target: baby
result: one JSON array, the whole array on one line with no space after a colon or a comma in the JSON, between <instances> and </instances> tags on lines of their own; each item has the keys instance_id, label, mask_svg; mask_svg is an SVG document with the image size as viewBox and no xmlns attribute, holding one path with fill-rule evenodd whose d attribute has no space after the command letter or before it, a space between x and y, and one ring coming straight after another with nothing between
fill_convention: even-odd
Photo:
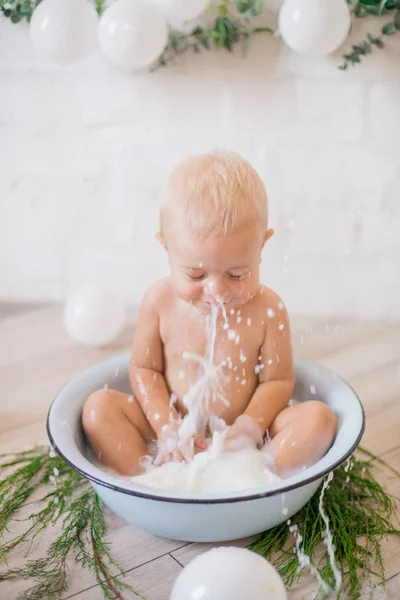
<instances>
[{"instance_id":1,"label":"baby","mask_svg":"<svg viewBox=\"0 0 400 600\"><path fill-rule=\"evenodd\" d=\"M274 233L268 226L267 196L263 183L248 162L236 155L217 153L189 158L175 169L168 180L161 204L159 240L168 255L172 275L152 285L143 298L134 339L130 368L130 378L133 396L109 389L98 390L89 397L84 406L82 424L91 447L102 463L125 475L136 475L143 471L143 458L148 455L148 442L158 442L157 464L172 461L190 460L195 448L206 450L205 438L212 432L213 422L223 420L228 426L224 439L227 444L246 436L260 447L264 440L273 459L273 470L282 477L297 468L313 464L327 452L335 437L337 422L335 415L324 403L314 400L288 407L295 386L289 323L285 305L276 293L258 282L262 249ZM179 435L182 418L187 412L184 399L201 374L202 365L194 355L205 356L207 351L207 333L211 311L216 305L220 307L216 320L213 363L219 367L219 392L212 400L208 422L202 422L196 434L183 442Z\"/></svg>"}]
</instances>

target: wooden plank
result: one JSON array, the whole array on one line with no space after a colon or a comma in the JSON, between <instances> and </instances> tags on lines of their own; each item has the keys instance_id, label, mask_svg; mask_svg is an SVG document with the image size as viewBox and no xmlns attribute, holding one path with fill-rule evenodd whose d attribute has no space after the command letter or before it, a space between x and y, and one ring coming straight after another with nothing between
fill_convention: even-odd
<instances>
[{"instance_id":1,"label":"wooden plank","mask_svg":"<svg viewBox=\"0 0 400 600\"><path fill-rule=\"evenodd\" d=\"M167 555L128 572L124 580L127 584L131 585L134 590L147 600L170 600L171 591L176 578L182 569L178 564L171 556ZM66 594L63 599L74 598L88 600L105 600L99 586L88 589L85 589L79 593L72 595ZM129 598L135 598L133 594L128 592L123 596Z\"/></svg>"},{"instance_id":2,"label":"wooden plank","mask_svg":"<svg viewBox=\"0 0 400 600\"><path fill-rule=\"evenodd\" d=\"M399 437L400 405L396 403L383 408L383 409L370 415L368 409L366 412L366 429L361 444L376 454L381 454L397 447L400 442Z\"/></svg>"},{"instance_id":3,"label":"wooden plank","mask_svg":"<svg viewBox=\"0 0 400 600\"><path fill-rule=\"evenodd\" d=\"M295 318L292 323L292 342L295 353L299 355L315 359L321 359L322 355L338 354L343 350L361 344L368 344L374 339L384 334L392 329L392 325L385 323L367 323L354 321L350 322L342 321L323 321Z\"/></svg>"},{"instance_id":4,"label":"wooden plank","mask_svg":"<svg viewBox=\"0 0 400 600\"><path fill-rule=\"evenodd\" d=\"M108 528L108 533L103 539L111 544L112 555L122 566L124 571L129 571L146 563L166 555L182 546L186 543L156 537L146 532L140 530L128 524L105 508L105 512ZM77 593L96 584L93 574L76 563L72 560L68 560L69 574L68 597ZM30 549L28 559L36 559L44 556L49 545L61 531L62 523L58 522L55 526L46 528L44 532L37 537ZM19 581L0 583L0 598L10 598L15 597L24 590L31 586L33 582ZM29 543L9 553L7 558L8 568L14 568L22 567L27 561L26 553ZM5 541L9 540L26 529L28 523L20 521L15 521L11 524L9 533L4 537ZM27 518L32 511L32 505L28 505L18 512L17 518L22 519Z\"/></svg>"},{"instance_id":5,"label":"wooden plank","mask_svg":"<svg viewBox=\"0 0 400 600\"><path fill-rule=\"evenodd\" d=\"M148 600L169 600L172 588L176 578L182 569L171 556L167 555L148 562L137 568L128 570L123 581ZM86 578L86 571L78 565L74 565L72 571L69 575L69 579L72 583L64 593L62 597L66 600L68 598L77 598L87 600L105 600L100 587L96 585L94 579L89 582ZM19 580L11 583L6 582L0 585L0 597L9 600L15 600L17 596L31 587L33 582ZM137 598L129 591L124 593L124 598Z\"/></svg>"},{"instance_id":6,"label":"wooden plank","mask_svg":"<svg viewBox=\"0 0 400 600\"><path fill-rule=\"evenodd\" d=\"M133 332L132 326L128 325L117 341L105 348L88 348L77 344L68 337L63 327L61 307L53 307L38 310L0 321L0 380L2 384L2 395L3 401L0 407L0 431L27 424L45 417L52 400L62 387L73 377L89 366L130 349Z\"/></svg>"},{"instance_id":7,"label":"wooden plank","mask_svg":"<svg viewBox=\"0 0 400 600\"><path fill-rule=\"evenodd\" d=\"M0 453L8 453L8 452L24 450L32 447L35 445L49 444L48 438L47 436L45 419L41 418L39 421L35 421L20 427L7 429L0 432Z\"/></svg>"},{"instance_id":8,"label":"wooden plank","mask_svg":"<svg viewBox=\"0 0 400 600\"><path fill-rule=\"evenodd\" d=\"M257 539L257 536L253 536L244 539L221 543L202 543L204 544L197 543L193 543L183 547L171 553L171 554L181 565L185 566L197 556L213 548L224 546L233 546L241 548L248 547L251 543Z\"/></svg>"},{"instance_id":9,"label":"wooden plank","mask_svg":"<svg viewBox=\"0 0 400 600\"><path fill-rule=\"evenodd\" d=\"M400 362L400 327L393 325L390 329L370 339L368 343L361 342L342 349L338 352L330 354L327 352L322 354L321 358L321 362L343 377L351 382L354 378L378 369L396 361ZM369 330L366 325L366 332Z\"/></svg>"}]
</instances>

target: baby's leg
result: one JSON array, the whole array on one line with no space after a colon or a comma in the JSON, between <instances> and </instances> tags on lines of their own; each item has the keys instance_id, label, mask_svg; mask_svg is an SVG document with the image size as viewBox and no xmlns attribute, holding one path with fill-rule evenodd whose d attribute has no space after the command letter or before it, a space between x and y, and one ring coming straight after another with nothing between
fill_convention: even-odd
<instances>
[{"instance_id":1,"label":"baby's leg","mask_svg":"<svg viewBox=\"0 0 400 600\"><path fill-rule=\"evenodd\" d=\"M271 440L267 444L267 448L273 455L275 462L275 469L279 475L284 475L304 466L310 466L323 457L333 442L337 428L337 419L331 409L323 403L318 401L307 401L285 409L277 415L270 429Z\"/></svg>"},{"instance_id":2,"label":"baby's leg","mask_svg":"<svg viewBox=\"0 0 400 600\"><path fill-rule=\"evenodd\" d=\"M91 394L84 405L82 416L82 425L91 447L101 463L114 469L123 475L134 475L141 472L140 460L148 453L145 440L155 439L155 433L146 419L138 402L131 396L114 390L102 389Z\"/></svg>"}]
</instances>

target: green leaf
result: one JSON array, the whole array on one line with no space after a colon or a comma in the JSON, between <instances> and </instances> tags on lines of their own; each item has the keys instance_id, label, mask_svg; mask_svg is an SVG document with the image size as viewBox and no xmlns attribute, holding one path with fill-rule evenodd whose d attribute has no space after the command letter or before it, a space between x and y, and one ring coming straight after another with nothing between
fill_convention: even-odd
<instances>
[{"instance_id":1,"label":"green leaf","mask_svg":"<svg viewBox=\"0 0 400 600\"><path fill-rule=\"evenodd\" d=\"M201 43L204 48L208 49L210 48L210 44L208 39L205 37L203 36L199 38L199 42Z\"/></svg>"},{"instance_id":2,"label":"green leaf","mask_svg":"<svg viewBox=\"0 0 400 600\"><path fill-rule=\"evenodd\" d=\"M396 29L399 30L400 30L400 10L398 13L397 11L394 17L394 24Z\"/></svg>"},{"instance_id":3,"label":"green leaf","mask_svg":"<svg viewBox=\"0 0 400 600\"><path fill-rule=\"evenodd\" d=\"M249 19L253 18L257 16L261 13L263 8L264 0L236 0L236 8L239 13L242 14L245 18Z\"/></svg>"},{"instance_id":4,"label":"green leaf","mask_svg":"<svg viewBox=\"0 0 400 600\"><path fill-rule=\"evenodd\" d=\"M378 16L381 14L380 8L376 6L367 6L366 5L365 10L366 13L371 15Z\"/></svg>"},{"instance_id":5,"label":"green leaf","mask_svg":"<svg viewBox=\"0 0 400 600\"><path fill-rule=\"evenodd\" d=\"M382 34L387 35L391 35L395 33L396 29L394 22L389 22L382 27Z\"/></svg>"},{"instance_id":6,"label":"green leaf","mask_svg":"<svg viewBox=\"0 0 400 600\"><path fill-rule=\"evenodd\" d=\"M32 11L31 5L29 1L30 0L24 0L21 5L21 7L20 9L22 14L30 14Z\"/></svg>"},{"instance_id":7,"label":"green leaf","mask_svg":"<svg viewBox=\"0 0 400 600\"><path fill-rule=\"evenodd\" d=\"M353 11L354 16L357 18L361 17L361 16L363 13L363 9L360 3L358 3L355 7Z\"/></svg>"},{"instance_id":8,"label":"green leaf","mask_svg":"<svg viewBox=\"0 0 400 600\"><path fill-rule=\"evenodd\" d=\"M228 6L225 4L221 4L219 7L218 12L219 10L219 16L224 17L226 17L228 14Z\"/></svg>"},{"instance_id":9,"label":"green leaf","mask_svg":"<svg viewBox=\"0 0 400 600\"><path fill-rule=\"evenodd\" d=\"M227 32L225 24L224 19L220 18L218 18L215 25L216 33L215 43L217 48L220 48L224 46L226 40L227 34Z\"/></svg>"},{"instance_id":10,"label":"green leaf","mask_svg":"<svg viewBox=\"0 0 400 600\"><path fill-rule=\"evenodd\" d=\"M247 0L236 0L236 10L241 14L245 13L250 7L250 2Z\"/></svg>"},{"instance_id":11,"label":"green leaf","mask_svg":"<svg viewBox=\"0 0 400 600\"><path fill-rule=\"evenodd\" d=\"M99 16L103 13L104 9L105 0L95 0L95 4L96 10Z\"/></svg>"},{"instance_id":12,"label":"green leaf","mask_svg":"<svg viewBox=\"0 0 400 600\"><path fill-rule=\"evenodd\" d=\"M375 38L374 42L373 42L376 47L380 49L383 49L385 46L384 42L379 38Z\"/></svg>"},{"instance_id":13,"label":"green leaf","mask_svg":"<svg viewBox=\"0 0 400 600\"><path fill-rule=\"evenodd\" d=\"M179 39L176 35L170 35L170 44L172 48L172 49L176 51L178 49Z\"/></svg>"},{"instance_id":14,"label":"green leaf","mask_svg":"<svg viewBox=\"0 0 400 600\"><path fill-rule=\"evenodd\" d=\"M361 46L353 45L353 47L352 47L354 55L358 56L359 55L364 55L365 53L364 49Z\"/></svg>"},{"instance_id":15,"label":"green leaf","mask_svg":"<svg viewBox=\"0 0 400 600\"><path fill-rule=\"evenodd\" d=\"M16 24L17 23L21 21L23 17L21 17L23 16L17 13L16 13L11 15L11 19L12 23Z\"/></svg>"}]
</instances>

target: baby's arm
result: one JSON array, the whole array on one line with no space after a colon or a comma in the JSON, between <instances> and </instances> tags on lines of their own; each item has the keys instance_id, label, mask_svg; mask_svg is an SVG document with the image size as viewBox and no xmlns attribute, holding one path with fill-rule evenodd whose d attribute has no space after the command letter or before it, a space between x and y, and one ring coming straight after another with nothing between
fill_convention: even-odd
<instances>
[{"instance_id":1,"label":"baby's arm","mask_svg":"<svg viewBox=\"0 0 400 600\"><path fill-rule=\"evenodd\" d=\"M157 286L150 289L144 296L138 317L137 326L134 338L130 368L130 380L135 397L139 403L146 417L159 439L162 434L163 427L169 424L170 419L178 421L178 415L176 409L170 406L169 392L163 374L163 360L162 341L160 336L159 317L157 306L158 290Z\"/></svg>"},{"instance_id":2,"label":"baby's arm","mask_svg":"<svg viewBox=\"0 0 400 600\"><path fill-rule=\"evenodd\" d=\"M262 443L263 436L276 417L286 406L291 398L294 386L294 374L289 322L287 312L280 298L270 290L268 296L268 303L266 307L268 319L265 337L261 350L261 359L259 379L259 383L244 413L237 418L235 422L227 431L226 440L233 440L244 435L252 437L258 444Z\"/></svg>"},{"instance_id":3,"label":"baby's arm","mask_svg":"<svg viewBox=\"0 0 400 600\"><path fill-rule=\"evenodd\" d=\"M271 425L275 418L287 405L292 395L294 387L294 373L290 329L287 311L279 297L271 291L269 297L270 301L268 308L268 318L265 338L261 350L261 368L259 376L259 384L253 395L244 415L249 416L257 422L263 435Z\"/></svg>"}]
</instances>

